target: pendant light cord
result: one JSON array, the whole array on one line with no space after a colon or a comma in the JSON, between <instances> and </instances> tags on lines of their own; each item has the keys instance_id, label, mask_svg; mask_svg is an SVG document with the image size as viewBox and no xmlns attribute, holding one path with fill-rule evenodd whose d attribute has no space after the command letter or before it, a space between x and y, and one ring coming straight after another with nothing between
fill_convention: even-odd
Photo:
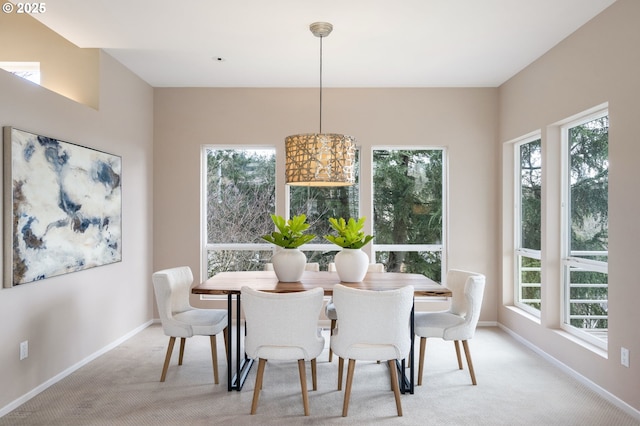
<instances>
[{"instance_id":1,"label":"pendant light cord","mask_svg":"<svg viewBox=\"0 0 640 426\"><path fill-rule=\"evenodd\" d=\"M319 117L319 133L322 134L322 67L323 69L322 62L322 41L323 37L321 35L320 38L320 74L319 72L320 77L319 82L320 80L320 85L319 102L320 106Z\"/></svg>"}]
</instances>

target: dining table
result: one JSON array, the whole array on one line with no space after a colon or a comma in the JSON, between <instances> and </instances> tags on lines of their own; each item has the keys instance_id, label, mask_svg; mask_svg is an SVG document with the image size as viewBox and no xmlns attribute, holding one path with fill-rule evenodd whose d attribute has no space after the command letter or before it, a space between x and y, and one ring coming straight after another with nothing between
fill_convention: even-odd
<instances>
[{"instance_id":1,"label":"dining table","mask_svg":"<svg viewBox=\"0 0 640 426\"><path fill-rule=\"evenodd\" d=\"M241 331L241 288L245 286L265 292L287 293L305 291L319 287L323 289L325 296L332 296L334 285L339 284L358 289L382 291L395 289L410 285L414 287L414 297L430 297L447 298L452 296L451 290L421 274L393 272L369 272L361 282L349 283L341 281L337 273L332 271L305 271L298 282L280 282L273 271L231 271L218 273L192 288L192 293L199 295L226 295L229 324L227 328L227 364L228 370L227 379L228 391L241 390L253 363L242 351L243 335ZM398 361L400 391L404 393L414 394L414 352L412 343L409 359ZM232 345L232 324L234 301L236 315L235 340ZM414 341L414 310L412 307L410 325L411 340ZM409 376L405 374L408 362Z\"/></svg>"}]
</instances>

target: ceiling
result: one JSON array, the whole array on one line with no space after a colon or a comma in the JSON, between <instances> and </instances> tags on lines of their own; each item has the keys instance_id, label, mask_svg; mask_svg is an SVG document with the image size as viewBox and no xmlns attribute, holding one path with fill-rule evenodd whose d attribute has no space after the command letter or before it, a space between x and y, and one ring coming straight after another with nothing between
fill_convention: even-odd
<instances>
[{"instance_id":1,"label":"ceiling","mask_svg":"<svg viewBox=\"0 0 640 426\"><path fill-rule=\"evenodd\" d=\"M309 31L309 24L318 21L331 22L335 29L323 41L323 87L496 87L503 83L614 2L613 0L270 0L47 0L45 13L32 16L80 47L101 48L154 87L317 87L319 83L320 40Z\"/></svg>"}]
</instances>

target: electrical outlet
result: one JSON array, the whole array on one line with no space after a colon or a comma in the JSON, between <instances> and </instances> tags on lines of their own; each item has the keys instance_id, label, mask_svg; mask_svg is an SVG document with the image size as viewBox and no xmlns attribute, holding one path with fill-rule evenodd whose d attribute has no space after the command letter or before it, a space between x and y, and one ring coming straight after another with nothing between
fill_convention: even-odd
<instances>
[{"instance_id":1,"label":"electrical outlet","mask_svg":"<svg viewBox=\"0 0 640 426\"><path fill-rule=\"evenodd\" d=\"M623 347L621 347L621 364L624 366L628 368L629 366L629 362L630 354L628 349Z\"/></svg>"},{"instance_id":2,"label":"electrical outlet","mask_svg":"<svg viewBox=\"0 0 640 426\"><path fill-rule=\"evenodd\" d=\"M28 341L24 341L20 343L20 360L22 360L28 357Z\"/></svg>"}]
</instances>

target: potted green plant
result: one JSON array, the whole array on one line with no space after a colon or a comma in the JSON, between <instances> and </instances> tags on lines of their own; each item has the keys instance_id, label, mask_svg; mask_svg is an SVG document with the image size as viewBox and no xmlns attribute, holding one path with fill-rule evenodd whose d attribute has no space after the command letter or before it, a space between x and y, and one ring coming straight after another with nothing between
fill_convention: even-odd
<instances>
[{"instance_id":1,"label":"potted green plant","mask_svg":"<svg viewBox=\"0 0 640 426\"><path fill-rule=\"evenodd\" d=\"M277 229L277 231L261 236L261 238L283 249L276 252L272 257L273 269L280 282L296 282L300 280L304 272L306 261L306 255L298 249L302 245L309 242L315 238L315 235L306 233L310 225L306 221L306 215L302 214L295 216L287 221L281 216L272 214L271 217Z\"/></svg>"},{"instance_id":2,"label":"potted green plant","mask_svg":"<svg viewBox=\"0 0 640 426\"><path fill-rule=\"evenodd\" d=\"M346 220L343 218L329 218L330 225L335 232L335 235L325 235L324 238L343 248L336 255L334 259L336 270L341 281L346 282L359 282L363 280L368 268L369 260L367 254L360 249L370 242L374 237L364 233L363 229L366 218L362 217L357 220L353 218Z\"/></svg>"}]
</instances>

